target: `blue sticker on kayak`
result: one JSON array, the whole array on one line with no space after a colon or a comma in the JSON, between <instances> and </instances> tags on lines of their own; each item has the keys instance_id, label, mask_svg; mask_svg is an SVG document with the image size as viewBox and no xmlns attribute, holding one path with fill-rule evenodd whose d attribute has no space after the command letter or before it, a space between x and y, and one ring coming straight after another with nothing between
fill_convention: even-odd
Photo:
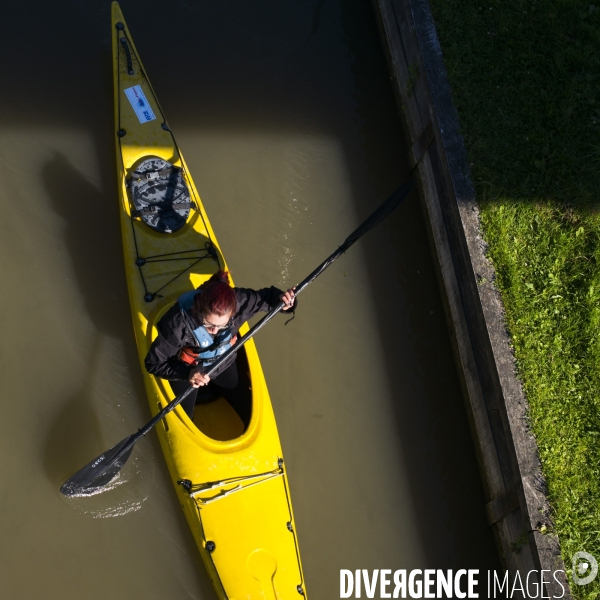
<instances>
[{"instance_id":1,"label":"blue sticker on kayak","mask_svg":"<svg viewBox=\"0 0 600 600\"><path fill-rule=\"evenodd\" d=\"M157 119L140 85L136 85L126 89L124 91L130 103L138 118L140 123L148 122Z\"/></svg>"}]
</instances>

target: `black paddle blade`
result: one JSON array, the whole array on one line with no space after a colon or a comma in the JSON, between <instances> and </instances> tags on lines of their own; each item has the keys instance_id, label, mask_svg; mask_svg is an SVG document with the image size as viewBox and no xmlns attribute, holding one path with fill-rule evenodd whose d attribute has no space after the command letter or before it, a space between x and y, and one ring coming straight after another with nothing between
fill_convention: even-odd
<instances>
[{"instance_id":1,"label":"black paddle blade","mask_svg":"<svg viewBox=\"0 0 600 600\"><path fill-rule=\"evenodd\" d=\"M107 484L120 470L126 462L131 454L134 445L137 440L137 435L130 435L119 443L96 458L76 473L68 480L63 484L60 490L64 495L69 496L92 494L101 487Z\"/></svg>"},{"instance_id":2,"label":"black paddle blade","mask_svg":"<svg viewBox=\"0 0 600 600\"><path fill-rule=\"evenodd\" d=\"M414 179L411 178L397 190L361 225L352 233L348 237L342 246L348 247L392 213L398 206L410 193L414 185Z\"/></svg>"}]
</instances>

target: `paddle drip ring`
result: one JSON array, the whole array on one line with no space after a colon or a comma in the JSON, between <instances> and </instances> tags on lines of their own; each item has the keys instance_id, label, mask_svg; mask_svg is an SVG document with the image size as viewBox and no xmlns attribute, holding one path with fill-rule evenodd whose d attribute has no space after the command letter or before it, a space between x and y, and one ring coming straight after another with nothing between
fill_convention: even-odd
<instances>
[{"instance_id":1,"label":"paddle drip ring","mask_svg":"<svg viewBox=\"0 0 600 600\"><path fill-rule=\"evenodd\" d=\"M189 191L183 177L181 169L164 160L157 157L150 157L143 160L132 174L128 182L134 209L132 213L132 218L141 218L145 224L157 231L164 233L174 233L184 226L189 216L190 208L196 208L195 203L191 200Z\"/></svg>"}]
</instances>

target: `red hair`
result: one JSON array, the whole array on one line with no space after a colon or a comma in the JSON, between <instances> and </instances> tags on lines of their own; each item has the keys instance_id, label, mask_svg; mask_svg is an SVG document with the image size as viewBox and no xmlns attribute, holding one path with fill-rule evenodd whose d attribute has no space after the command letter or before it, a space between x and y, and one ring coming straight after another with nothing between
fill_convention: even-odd
<instances>
[{"instance_id":1,"label":"red hair","mask_svg":"<svg viewBox=\"0 0 600 600\"><path fill-rule=\"evenodd\" d=\"M220 316L224 316L235 312L237 306L237 302L235 292L230 283L229 272L221 270L211 276L212 277L200 286L202 293L195 295L191 311L198 322L202 321L202 315L213 314Z\"/></svg>"}]
</instances>

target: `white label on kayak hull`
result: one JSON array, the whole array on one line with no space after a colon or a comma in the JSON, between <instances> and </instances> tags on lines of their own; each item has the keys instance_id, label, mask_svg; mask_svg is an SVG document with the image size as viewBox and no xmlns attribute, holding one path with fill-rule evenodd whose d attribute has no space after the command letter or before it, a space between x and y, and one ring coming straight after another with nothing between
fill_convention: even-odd
<instances>
[{"instance_id":1,"label":"white label on kayak hull","mask_svg":"<svg viewBox=\"0 0 600 600\"><path fill-rule=\"evenodd\" d=\"M140 85L136 85L126 89L124 91L140 123L144 123L157 119Z\"/></svg>"}]
</instances>

